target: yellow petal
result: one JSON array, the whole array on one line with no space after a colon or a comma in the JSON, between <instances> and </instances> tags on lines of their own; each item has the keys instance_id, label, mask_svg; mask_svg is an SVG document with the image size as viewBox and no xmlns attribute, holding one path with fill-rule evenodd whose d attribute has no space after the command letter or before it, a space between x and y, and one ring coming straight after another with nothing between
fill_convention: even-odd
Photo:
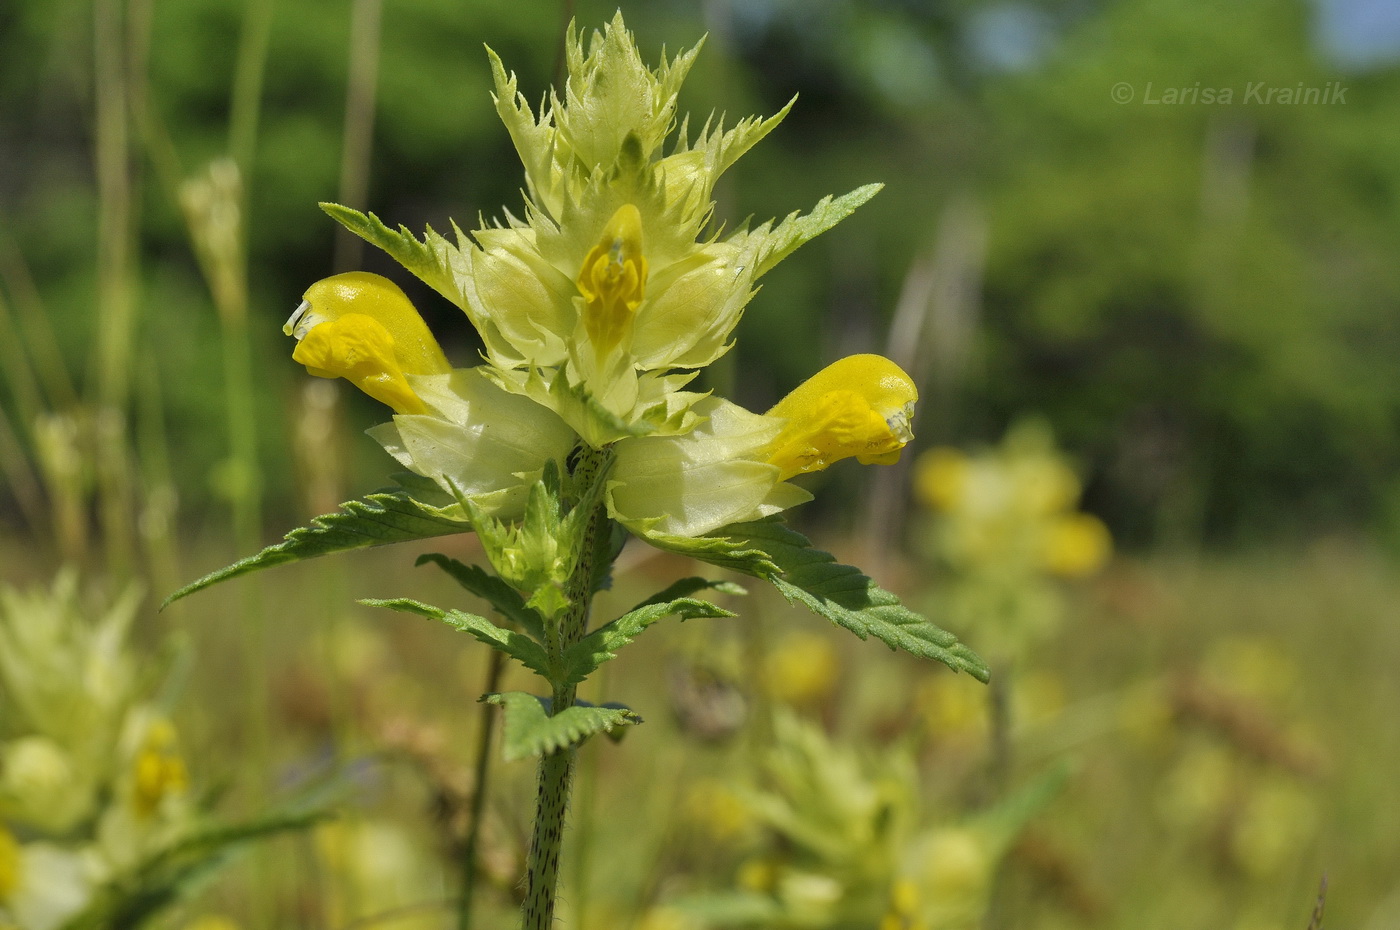
<instances>
[{"instance_id":1,"label":"yellow petal","mask_svg":"<svg viewBox=\"0 0 1400 930\"><path fill-rule=\"evenodd\" d=\"M636 206L629 203L620 207L608 222L599 241L584 259L576 283L585 302L584 321L586 331L598 356L606 355L630 333L633 319L644 296L648 267L643 253L641 213Z\"/></svg>"},{"instance_id":2,"label":"yellow petal","mask_svg":"<svg viewBox=\"0 0 1400 930\"><path fill-rule=\"evenodd\" d=\"M367 394L402 414L420 414L426 412L426 407L410 387L395 357L394 342L387 329L375 319L364 314L350 313L339 319L319 323L310 330L293 351L293 359L305 366L312 375L328 378L344 377Z\"/></svg>"},{"instance_id":3,"label":"yellow petal","mask_svg":"<svg viewBox=\"0 0 1400 930\"><path fill-rule=\"evenodd\" d=\"M178 753L174 728L167 721L157 721L152 724L134 763L133 802L138 814L148 816L154 813L163 799L169 795L182 793L188 788L188 775L183 758Z\"/></svg>"},{"instance_id":4,"label":"yellow petal","mask_svg":"<svg viewBox=\"0 0 1400 930\"><path fill-rule=\"evenodd\" d=\"M769 449L767 461L780 469L783 481L798 474L822 470L837 461L854 456L861 464L892 464L898 460L902 448L913 438L909 423L918 393L911 379L893 362L880 356L864 354L841 359L810 378L768 411L768 415L788 421Z\"/></svg>"},{"instance_id":5,"label":"yellow petal","mask_svg":"<svg viewBox=\"0 0 1400 930\"><path fill-rule=\"evenodd\" d=\"M319 377L343 377L399 413L423 413L425 408L409 386L404 375L446 374L452 369L432 334L404 293L387 278L364 272L353 272L326 278L312 285L304 294L303 301L284 326L284 332L300 340L292 356Z\"/></svg>"}]
</instances>

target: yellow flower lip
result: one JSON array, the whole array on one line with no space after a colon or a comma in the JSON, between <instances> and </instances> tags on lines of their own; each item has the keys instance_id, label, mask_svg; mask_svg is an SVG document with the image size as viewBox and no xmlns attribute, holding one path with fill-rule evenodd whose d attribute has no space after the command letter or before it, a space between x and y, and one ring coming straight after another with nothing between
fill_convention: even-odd
<instances>
[{"instance_id":1,"label":"yellow flower lip","mask_svg":"<svg viewBox=\"0 0 1400 930\"><path fill-rule=\"evenodd\" d=\"M292 356L315 376L329 378L344 377L365 392L401 414L421 414L428 410L407 382L407 375L447 374L452 368L408 297L388 278L365 272L351 272L320 280L307 289L303 299L284 325L283 332L299 340Z\"/></svg>"},{"instance_id":2,"label":"yellow flower lip","mask_svg":"<svg viewBox=\"0 0 1400 930\"><path fill-rule=\"evenodd\" d=\"M648 266L643 250L641 213L634 204L628 203L618 208L610 219L598 241L583 260L576 283L584 302L584 325L589 338L600 357L612 351L630 333L633 319L644 297Z\"/></svg>"},{"instance_id":3,"label":"yellow flower lip","mask_svg":"<svg viewBox=\"0 0 1400 930\"><path fill-rule=\"evenodd\" d=\"M167 721L157 721L150 728L134 764L133 804L141 816L150 816L155 812L165 797L185 792L188 787L188 774L183 758L179 755L175 730Z\"/></svg>"},{"instance_id":4,"label":"yellow flower lip","mask_svg":"<svg viewBox=\"0 0 1400 930\"><path fill-rule=\"evenodd\" d=\"M918 392L910 377L891 360L878 355L864 354L843 358L814 375L775 405L767 414L788 421L769 449L767 461L779 468L782 480L823 469L837 461L854 456L862 464L894 464L904 446L913 439L911 420Z\"/></svg>"}]
</instances>

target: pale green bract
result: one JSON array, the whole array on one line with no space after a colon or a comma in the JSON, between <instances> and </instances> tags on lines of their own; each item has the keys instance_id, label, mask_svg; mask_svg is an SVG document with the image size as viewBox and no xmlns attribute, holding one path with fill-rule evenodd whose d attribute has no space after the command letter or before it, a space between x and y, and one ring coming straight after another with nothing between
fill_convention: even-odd
<instances>
[{"instance_id":1,"label":"pale green bract","mask_svg":"<svg viewBox=\"0 0 1400 930\"><path fill-rule=\"evenodd\" d=\"M516 515L523 510L529 487L540 478L545 462L562 463L576 442L575 433L557 416L527 398L507 392L483 376L480 369L458 369L447 375L410 376L411 385L430 411L423 415L396 415L392 421L366 431L406 468L436 482L448 495L464 494L487 515Z\"/></svg>"}]
</instances>

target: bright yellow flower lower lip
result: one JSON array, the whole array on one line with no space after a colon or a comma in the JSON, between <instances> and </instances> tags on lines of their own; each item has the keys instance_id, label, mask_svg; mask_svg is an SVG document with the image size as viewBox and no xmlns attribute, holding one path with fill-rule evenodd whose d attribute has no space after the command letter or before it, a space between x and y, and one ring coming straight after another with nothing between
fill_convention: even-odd
<instances>
[{"instance_id":1,"label":"bright yellow flower lower lip","mask_svg":"<svg viewBox=\"0 0 1400 930\"><path fill-rule=\"evenodd\" d=\"M599 357L609 354L630 331L635 314L643 299L649 265L643 253L641 213L634 204L623 204L610 219L599 240L583 261L576 284L584 300L584 322L586 331Z\"/></svg>"},{"instance_id":2,"label":"bright yellow flower lower lip","mask_svg":"<svg viewBox=\"0 0 1400 930\"><path fill-rule=\"evenodd\" d=\"M810 378L768 411L768 415L788 421L782 432L770 446L767 461L780 469L782 480L823 469L837 461L854 456L861 464L894 464L904 446L914 438L909 425L918 392L911 379L893 362L880 356L864 354L841 359Z\"/></svg>"},{"instance_id":3,"label":"bright yellow flower lower lip","mask_svg":"<svg viewBox=\"0 0 1400 930\"><path fill-rule=\"evenodd\" d=\"M329 277L312 285L284 327L284 332L300 340L292 355L314 375L329 378L343 377L400 414L421 414L427 409L409 385L405 375L446 374L452 370L436 341L404 293L386 278L361 271Z\"/></svg>"},{"instance_id":4,"label":"bright yellow flower lower lip","mask_svg":"<svg viewBox=\"0 0 1400 930\"><path fill-rule=\"evenodd\" d=\"M305 366L312 375L327 378L344 377L363 391L401 414L425 413L426 408L409 385L394 356L394 341L384 326L370 316L351 313L338 319L319 323L310 329L293 351L293 359Z\"/></svg>"}]
</instances>

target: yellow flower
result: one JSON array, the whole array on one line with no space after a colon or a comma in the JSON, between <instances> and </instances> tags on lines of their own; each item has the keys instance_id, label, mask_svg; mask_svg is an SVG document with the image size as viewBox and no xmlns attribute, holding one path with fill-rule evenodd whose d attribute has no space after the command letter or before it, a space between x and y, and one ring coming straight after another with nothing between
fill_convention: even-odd
<instances>
[{"instance_id":1,"label":"yellow flower","mask_svg":"<svg viewBox=\"0 0 1400 930\"><path fill-rule=\"evenodd\" d=\"M925 838L923 846L924 866L920 877L926 903L924 913L934 927L978 927L985 915L998 857L996 845L986 829L972 826L950 826L936 829Z\"/></svg>"},{"instance_id":2,"label":"yellow flower","mask_svg":"<svg viewBox=\"0 0 1400 930\"><path fill-rule=\"evenodd\" d=\"M989 721L986 697L982 690L971 687L960 677L935 672L921 680L915 692L915 707L928 733L932 738L942 740L981 740L988 733Z\"/></svg>"},{"instance_id":3,"label":"yellow flower","mask_svg":"<svg viewBox=\"0 0 1400 930\"><path fill-rule=\"evenodd\" d=\"M428 328L403 292L387 278L364 272L352 272L317 281L305 293L301 303L284 326L284 332L299 339L292 357L314 375L327 378L342 377L399 413L422 414L427 409L408 383L406 375L446 374L452 369Z\"/></svg>"},{"instance_id":4,"label":"yellow flower","mask_svg":"<svg viewBox=\"0 0 1400 930\"><path fill-rule=\"evenodd\" d=\"M693 138L686 120L677 118L678 92L699 47L648 69L619 14L587 44L572 30L566 41L567 84L535 113L500 60L491 55L497 110L524 164L527 194L524 214L448 239L429 229L423 241L343 208L328 208L345 225L386 250L464 311L483 339L491 378L552 408L595 448L625 436L686 431L695 424L685 413L705 395L680 390L695 374L730 349L730 337L760 278L797 247L834 225L879 191L876 184L819 203L810 213L737 231L722 239L706 232L713 219L712 191L719 177L782 120L787 108L770 118L707 122Z\"/></svg>"},{"instance_id":5,"label":"yellow flower","mask_svg":"<svg viewBox=\"0 0 1400 930\"><path fill-rule=\"evenodd\" d=\"M839 460L854 456L863 464L893 464L899 460L900 451L913 437L909 426L918 392L911 379L894 362L877 355L854 355L839 360L806 381L767 412L769 416L784 420L784 429L769 447L768 462L779 467L783 479L825 468Z\"/></svg>"},{"instance_id":6,"label":"yellow flower","mask_svg":"<svg viewBox=\"0 0 1400 930\"><path fill-rule=\"evenodd\" d=\"M828 696L834 687L840 673L840 660L830 637L817 633L796 632L786 635L767 656L765 662L765 683L769 692L775 699L791 705L811 704Z\"/></svg>"},{"instance_id":7,"label":"yellow flower","mask_svg":"<svg viewBox=\"0 0 1400 930\"><path fill-rule=\"evenodd\" d=\"M624 341L630 342L633 320L643 299L648 266L643 252L641 214L635 205L628 203L619 207L605 228L599 241L584 259L577 281L577 286L584 303L582 319L597 360L603 360Z\"/></svg>"},{"instance_id":8,"label":"yellow flower","mask_svg":"<svg viewBox=\"0 0 1400 930\"><path fill-rule=\"evenodd\" d=\"M919 500L929 507L942 511L953 510L962 496L968 479L969 463L967 457L956 449L939 447L924 452L917 460L914 476L914 490Z\"/></svg>"},{"instance_id":9,"label":"yellow flower","mask_svg":"<svg viewBox=\"0 0 1400 930\"><path fill-rule=\"evenodd\" d=\"M58 930L87 906L92 899L93 877L90 865L83 855L46 842L20 843L0 824L0 928L11 926L25 930Z\"/></svg>"},{"instance_id":10,"label":"yellow flower","mask_svg":"<svg viewBox=\"0 0 1400 930\"><path fill-rule=\"evenodd\" d=\"M797 388L762 416L712 397L694 406L701 423L687 434L643 437L619 442L608 497L610 514L639 535L695 536L735 523L770 515L810 499L810 493L786 482L797 475L821 470L842 459L854 456L863 463L892 464L911 437L908 422L917 393L911 379L892 362L877 355L855 355L835 362Z\"/></svg>"},{"instance_id":11,"label":"yellow flower","mask_svg":"<svg viewBox=\"0 0 1400 930\"><path fill-rule=\"evenodd\" d=\"M32 734L12 740L0 747L0 812L10 814L15 820L51 833L65 833L90 814L96 789L90 772L74 770L79 763L55 741L45 736Z\"/></svg>"},{"instance_id":12,"label":"yellow flower","mask_svg":"<svg viewBox=\"0 0 1400 930\"><path fill-rule=\"evenodd\" d=\"M166 720L155 720L150 725L133 763L132 780L132 803L139 816L148 817L155 813L165 798L182 794L188 789L188 774L185 763L178 751L175 728Z\"/></svg>"},{"instance_id":13,"label":"yellow flower","mask_svg":"<svg viewBox=\"0 0 1400 930\"><path fill-rule=\"evenodd\" d=\"M607 497L612 515L638 533L690 536L775 513L811 498L807 492L785 482L790 477L822 469L846 457L866 463L892 463L910 438L909 422L917 392L911 380L891 361L875 355L856 355L835 362L798 387L763 416L718 398L706 398L692 407L693 428L681 434L635 437L615 441L617 456ZM346 344L317 356L311 373L334 376L336 370L320 367L355 351L355 366L342 366L341 373L398 411L392 421L368 431L405 467L438 483L447 494L468 496L489 515L510 517L521 512L528 489L550 460L561 466L581 437L551 409L498 385L485 368L438 370L441 353L407 298L389 282L370 275L342 275L314 285L286 329L301 338L294 358L305 363L304 345L333 344L348 332ZM616 315L629 299L614 292L637 274L599 270L592 293L603 314L625 328L625 318ZM384 329L376 355L368 351L356 331L335 329L348 321L363 330ZM599 249L600 261L612 262L611 251Z\"/></svg>"},{"instance_id":14,"label":"yellow flower","mask_svg":"<svg viewBox=\"0 0 1400 930\"><path fill-rule=\"evenodd\" d=\"M697 829L710 838L718 842L736 842L752 832L754 823L745 804L724 782L716 778L702 778L687 787L683 804L686 819Z\"/></svg>"},{"instance_id":15,"label":"yellow flower","mask_svg":"<svg viewBox=\"0 0 1400 930\"><path fill-rule=\"evenodd\" d=\"M1111 553L1112 541L1107 527L1095 516L1083 513L1073 513L1060 516L1051 522L1046 531L1044 558L1046 568L1054 574L1068 578L1081 578L1094 574L1106 563Z\"/></svg>"}]
</instances>

